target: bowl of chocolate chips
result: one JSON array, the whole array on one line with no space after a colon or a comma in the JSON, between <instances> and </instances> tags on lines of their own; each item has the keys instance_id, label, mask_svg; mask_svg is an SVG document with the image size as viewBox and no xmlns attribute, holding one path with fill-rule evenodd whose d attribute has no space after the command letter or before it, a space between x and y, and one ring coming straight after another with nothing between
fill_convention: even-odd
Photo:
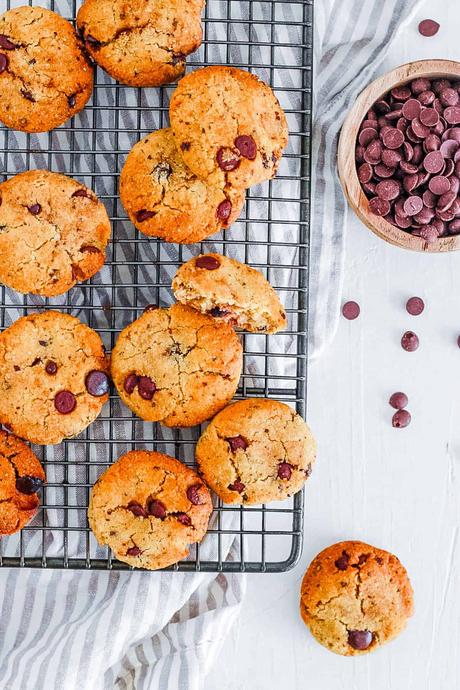
<instances>
[{"instance_id":1,"label":"bowl of chocolate chips","mask_svg":"<svg viewBox=\"0 0 460 690\"><path fill-rule=\"evenodd\" d=\"M367 227L380 237L396 246L424 252L440 252L460 249L460 63L446 60L423 60L403 65L375 80L360 94L345 121L341 131L338 152L338 166L340 179L348 202Z\"/></svg>"}]
</instances>

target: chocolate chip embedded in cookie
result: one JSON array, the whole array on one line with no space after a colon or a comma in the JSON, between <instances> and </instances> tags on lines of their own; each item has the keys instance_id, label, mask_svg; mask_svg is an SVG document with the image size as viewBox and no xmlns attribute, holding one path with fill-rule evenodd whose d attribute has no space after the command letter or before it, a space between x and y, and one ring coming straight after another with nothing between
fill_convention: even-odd
<instances>
[{"instance_id":1,"label":"chocolate chip embedded in cookie","mask_svg":"<svg viewBox=\"0 0 460 690\"><path fill-rule=\"evenodd\" d=\"M179 268L173 280L172 287L176 299L180 302L244 330L261 333L276 333L286 327L286 313L275 291L260 272L231 258L217 254L206 254L190 260Z\"/></svg>"},{"instance_id":2,"label":"chocolate chip embedded in cookie","mask_svg":"<svg viewBox=\"0 0 460 690\"><path fill-rule=\"evenodd\" d=\"M177 149L171 129L161 129L149 135L135 145L128 156L120 177L120 198L133 224L146 235L159 237L169 242L192 243L200 241L229 226L237 219L244 203L244 193L229 186L208 184L192 173L185 165L181 155Z\"/></svg>"},{"instance_id":3,"label":"chocolate chip embedded in cookie","mask_svg":"<svg viewBox=\"0 0 460 690\"><path fill-rule=\"evenodd\" d=\"M132 451L123 456L102 475L92 489L88 513L89 524L99 542L110 547L118 559L133 566L152 570L169 566L188 555L190 545L201 541L204 537L212 510L212 501L208 490L194 472L176 459L160 453L148 451Z\"/></svg>"},{"instance_id":4,"label":"chocolate chip embedded in cookie","mask_svg":"<svg viewBox=\"0 0 460 690\"><path fill-rule=\"evenodd\" d=\"M301 616L318 642L337 654L352 656L370 652L394 638L405 628L408 618L413 614L413 592L407 573L397 557L386 551L358 541L343 541L335 544L325 549L315 557L306 572L301 586L300 608Z\"/></svg>"},{"instance_id":5,"label":"chocolate chip embedded in cookie","mask_svg":"<svg viewBox=\"0 0 460 690\"><path fill-rule=\"evenodd\" d=\"M316 443L306 423L289 406L271 399L253 398L233 403L216 415L200 438L196 447L196 457L200 473L210 488L226 503L261 503L284 499L300 490L309 476L316 457Z\"/></svg>"},{"instance_id":6,"label":"chocolate chip embedded in cookie","mask_svg":"<svg viewBox=\"0 0 460 690\"><path fill-rule=\"evenodd\" d=\"M70 315L48 311L21 318L0 334L0 423L5 424L15 434L37 444L56 444L81 432L97 417L108 398L109 383L108 374L108 362L101 339L97 333Z\"/></svg>"},{"instance_id":7,"label":"chocolate chip embedded in cookie","mask_svg":"<svg viewBox=\"0 0 460 690\"><path fill-rule=\"evenodd\" d=\"M112 377L121 398L138 416L147 421L159 421L167 426L184 427L196 425L210 418L230 401L236 391L242 367L242 345L231 327L183 305L175 304L169 308L148 311L122 331L113 350L111 360Z\"/></svg>"},{"instance_id":8,"label":"chocolate chip embedded in cookie","mask_svg":"<svg viewBox=\"0 0 460 690\"><path fill-rule=\"evenodd\" d=\"M178 146L186 164L198 177L221 184L226 183L241 189L274 177L283 151L288 142L288 131L285 115L272 90L254 75L236 68L225 66L210 66L192 72L181 80L171 98L170 109L171 126Z\"/></svg>"},{"instance_id":9,"label":"chocolate chip embedded in cookie","mask_svg":"<svg viewBox=\"0 0 460 690\"><path fill-rule=\"evenodd\" d=\"M173 82L185 72L185 58L199 47L202 41L201 12L204 6L204 0L84 0L77 16L77 25L83 37L88 51L92 58L114 78L123 83L133 86L157 86Z\"/></svg>"},{"instance_id":10,"label":"chocolate chip embedded in cookie","mask_svg":"<svg viewBox=\"0 0 460 690\"><path fill-rule=\"evenodd\" d=\"M21 6L9 10L0 16L0 120L9 127L26 132L43 132L56 128L84 108L92 93L93 81L93 68L71 24L58 14L42 7Z\"/></svg>"},{"instance_id":11,"label":"chocolate chip embedded in cookie","mask_svg":"<svg viewBox=\"0 0 460 690\"><path fill-rule=\"evenodd\" d=\"M110 237L110 223L105 207L93 192L72 178L45 170L32 170L17 175L0 185L0 281L21 292L50 296L60 295L79 282L87 280L100 270L104 263L106 247Z\"/></svg>"},{"instance_id":12,"label":"chocolate chip embedded in cookie","mask_svg":"<svg viewBox=\"0 0 460 690\"><path fill-rule=\"evenodd\" d=\"M12 534L23 528L35 515L40 505L39 494L45 482L45 473L38 459L28 446L22 441L14 436L0 430L0 536Z\"/></svg>"}]
</instances>

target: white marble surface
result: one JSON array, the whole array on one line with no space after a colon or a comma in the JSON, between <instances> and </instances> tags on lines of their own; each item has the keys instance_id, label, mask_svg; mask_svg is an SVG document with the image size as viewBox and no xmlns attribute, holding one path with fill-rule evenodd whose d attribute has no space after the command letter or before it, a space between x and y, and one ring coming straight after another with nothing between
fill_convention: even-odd
<instances>
[{"instance_id":1,"label":"white marble surface","mask_svg":"<svg viewBox=\"0 0 460 690\"><path fill-rule=\"evenodd\" d=\"M460 253L443 256L425 256L393 248L372 235L350 213L343 298L360 302L362 315L355 323L342 320L333 344L322 358L311 364L309 378L309 421L319 440L319 459L306 493L305 546L300 564L288 574L248 577L248 591L239 624L231 631L204 684L205 690L420 690L457 690L460 686L460 350L455 343L460 330ZM416 612L405 633L393 643L371 655L354 659L334 656L315 642L298 616L299 585L306 566L319 550L340 539L357 538L396 552L409 571L415 591ZM429 57L460 59L460 3L456 0L427 0L391 48L382 72L409 60ZM405 431L392 429L388 396L397 389L408 393L413 422ZM410 327L420 335L420 350L406 354L398 344L402 333ZM428 17L441 22L440 34L430 39L417 35L418 20ZM410 295L423 296L427 310L420 317L409 317L403 304Z\"/></svg>"}]
</instances>

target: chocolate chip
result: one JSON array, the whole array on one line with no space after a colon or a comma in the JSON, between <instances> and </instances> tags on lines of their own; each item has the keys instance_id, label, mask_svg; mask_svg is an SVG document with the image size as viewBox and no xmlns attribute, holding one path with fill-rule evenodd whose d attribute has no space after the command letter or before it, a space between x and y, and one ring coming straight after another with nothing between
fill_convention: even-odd
<instances>
[{"instance_id":1,"label":"chocolate chip","mask_svg":"<svg viewBox=\"0 0 460 690\"><path fill-rule=\"evenodd\" d=\"M152 399L157 389L156 385L152 379L146 376L139 376L137 384L138 386L138 390L139 394L143 399L148 400Z\"/></svg>"},{"instance_id":2,"label":"chocolate chip","mask_svg":"<svg viewBox=\"0 0 460 690\"><path fill-rule=\"evenodd\" d=\"M344 571L348 568L350 556L349 555L346 551L343 551L341 556L335 561L335 565L339 570Z\"/></svg>"},{"instance_id":3,"label":"chocolate chip","mask_svg":"<svg viewBox=\"0 0 460 690\"><path fill-rule=\"evenodd\" d=\"M91 198L89 195L87 190L83 188L79 188L81 189L77 189L71 196L73 198Z\"/></svg>"},{"instance_id":4,"label":"chocolate chip","mask_svg":"<svg viewBox=\"0 0 460 690\"><path fill-rule=\"evenodd\" d=\"M58 368L57 364L53 361L48 361L45 367L45 370L48 375L54 375L58 372Z\"/></svg>"},{"instance_id":5,"label":"chocolate chip","mask_svg":"<svg viewBox=\"0 0 460 690\"><path fill-rule=\"evenodd\" d=\"M74 108L76 105L76 94L73 94L67 97L68 104L70 108Z\"/></svg>"},{"instance_id":6,"label":"chocolate chip","mask_svg":"<svg viewBox=\"0 0 460 690\"><path fill-rule=\"evenodd\" d=\"M220 266L220 260L214 256L208 255L203 255L198 257L195 261L195 267L210 270L217 270Z\"/></svg>"},{"instance_id":7,"label":"chocolate chip","mask_svg":"<svg viewBox=\"0 0 460 690\"><path fill-rule=\"evenodd\" d=\"M166 508L164 504L160 501L156 499L153 499L148 502L147 508L148 514L152 516L163 520L166 516Z\"/></svg>"},{"instance_id":8,"label":"chocolate chip","mask_svg":"<svg viewBox=\"0 0 460 690\"><path fill-rule=\"evenodd\" d=\"M109 379L106 373L102 371L98 370L93 370L86 376L85 383L86 388L89 394L95 397L101 397L105 395L109 392Z\"/></svg>"},{"instance_id":9,"label":"chocolate chip","mask_svg":"<svg viewBox=\"0 0 460 690\"><path fill-rule=\"evenodd\" d=\"M392 420L392 426L395 428L405 428L410 424L411 420L411 416L409 412L405 409L400 409L393 415Z\"/></svg>"},{"instance_id":10,"label":"chocolate chip","mask_svg":"<svg viewBox=\"0 0 460 690\"><path fill-rule=\"evenodd\" d=\"M424 306L425 308L424 302L421 298L417 297L412 297L407 300L406 307L407 312L411 315L416 316L420 315L424 310Z\"/></svg>"},{"instance_id":11,"label":"chocolate chip","mask_svg":"<svg viewBox=\"0 0 460 690\"><path fill-rule=\"evenodd\" d=\"M37 492L42 489L43 485L43 481L41 478L25 475L27 476L17 477L16 482L16 489L21 493L27 495L31 495Z\"/></svg>"},{"instance_id":12,"label":"chocolate chip","mask_svg":"<svg viewBox=\"0 0 460 690\"><path fill-rule=\"evenodd\" d=\"M212 316L217 318L220 317L220 318L228 315L231 313L227 310L222 309L219 307L213 307L208 313Z\"/></svg>"},{"instance_id":13,"label":"chocolate chip","mask_svg":"<svg viewBox=\"0 0 460 690\"><path fill-rule=\"evenodd\" d=\"M141 209L143 210L138 211L136 215L136 218L138 222L143 222L152 218L157 214L153 211L149 211L145 209Z\"/></svg>"},{"instance_id":14,"label":"chocolate chip","mask_svg":"<svg viewBox=\"0 0 460 690\"><path fill-rule=\"evenodd\" d=\"M27 100L31 102L35 102L35 99L32 93L29 91L25 89L21 89L21 95Z\"/></svg>"},{"instance_id":15,"label":"chocolate chip","mask_svg":"<svg viewBox=\"0 0 460 690\"><path fill-rule=\"evenodd\" d=\"M54 399L54 403L56 410L60 413L65 415L71 413L75 409L77 402L74 394L69 391L65 390L57 393Z\"/></svg>"},{"instance_id":16,"label":"chocolate chip","mask_svg":"<svg viewBox=\"0 0 460 690\"><path fill-rule=\"evenodd\" d=\"M199 491L202 487L202 485L200 484L196 484L187 488L186 495L190 502L194 505L198 505L201 503L200 498Z\"/></svg>"},{"instance_id":17,"label":"chocolate chip","mask_svg":"<svg viewBox=\"0 0 460 690\"><path fill-rule=\"evenodd\" d=\"M44 347L46 347L48 344L48 342L43 340L39 340L39 344Z\"/></svg>"},{"instance_id":18,"label":"chocolate chip","mask_svg":"<svg viewBox=\"0 0 460 690\"><path fill-rule=\"evenodd\" d=\"M420 22L418 26L418 30L421 35L425 37L431 37L435 35L438 31L440 27L439 23L433 20L429 19L425 19Z\"/></svg>"},{"instance_id":19,"label":"chocolate chip","mask_svg":"<svg viewBox=\"0 0 460 690\"><path fill-rule=\"evenodd\" d=\"M217 162L220 168L224 171L232 171L238 168L240 164L239 154L232 149L227 147L221 147L218 151L216 156Z\"/></svg>"},{"instance_id":20,"label":"chocolate chip","mask_svg":"<svg viewBox=\"0 0 460 690\"><path fill-rule=\"evenodd\" d=\"M41 212L42 208L40 204L37 203L33 205L27 207L29 212L33 215L37 215Z\"/></svg>"},{"instance_id":21,"label":"chocolate chip","mask_svg":"<svg viewBox=\"0 0 460 690\"><path fill-rule=\"evenodd\" d=\"M401 392L397 392L392 394L389 400L389 405L398 410L406 407L408 403L408 399L407 395Z\"/></svg>"},{"instance_id":22,"label":"chocolate chip","mask_svg":"<svg viewBox=\"0 0 460 690\"><path fill-rule=\"evenodd\" d=\"M236 450L241 449L245 450L249 445L245 438L240 435L239 436L226 438L226 440L229 444L232 452L236 452Z\"/></svg>"},{"instance_id":23,"label":"chocolate chip","mask_svg":"<svg viewBox=\"0 0 460 690\"><path fill-rule=\"evenodd\" d=\"M366 630L362 631L356 630L349 630L348 633L348 644L355 649L362 651L368 649L371 644L373 640L373 635L370 631Z\"/></svg>"},{"instance_id":24,"label":"chocolate chip","mask_svg":"<svg viewBox=\"0 0 460 690\"><path fill-rule=\"evenodd\" d=\"M82 245L84 246L80 247L80 252L82 253L86 253L93 254L100 253L100 249L92 245Z\"/></svg>"},{"instance_id":25,"label":"chocolate chip","mask_svg":"<svg viewBox=\"0 0 460 690\"><path fill-rule=\"evenodd\" d=\"M190 142L182 142L180 146L181 150L186 151L190 150L191 144Z\"/></svg>"},{"instance_id":26,"label":"chocolate chip","mask_svg":"<svg viewBox=\"0 0 460 690\"><path fill-rule=\"evenodd\" d=\"M128 549L126 555L129 556L135 557L138 556L142 553L140 548L137 546L133 546Z\"/></svg>"},{"instance_id":27,"label":"chocolate chip","mask_svg":"<svg viewBox=\"0 0 460 690\"><path fill-rule=\"evenodd\" d=\"M153 169L152 174L158 184L166 184L168 180L172 173L172 169L171 165L167 162L161 162Z\"/></svg>"},{"instance_id":28,"label":"chocolate chip","mask_svg":"<svg viewBox=\"0 0 460 690\"><path fill-rule=\"evenodd\" d=\"M139 377L135 374L133 373L129 375L128 375L124 382L124 389L126 393L131 394L132 394L138 384Z\"/></svg>"},{"instance_id":29,"label":"chocolate chip","mask_svg":"<svg viewBox=\"0 0 460 690\"><path fill-rule=\"evenodd\" d=\"M241 135L236 138L234 142L235 146L243 157L249 160L254 160L257 155L257 146L252 136L248 135Z\"/></svg>"},{"instance_id":30,"label":"chocolate chip","mask_svg":"<svg viewBox=\"0 0 460 690\"><path fill-rule=\"evenodd\" d=\"M182 524L186 526L190 526L192 523L191 518L185 513L180 512L180 513L175 514L178 521Z\"/></svg>"},{"instance_id":31,"label":"chocolate chip","mask_svg":"<svg viewBox=\"0 0 460 690\"><path fill-rule=\"evenodd\" d=\"M217 208L216 213L217 218L223 221L227 221L231 214L232 208L232 203L227 199L222 201Z\"/></svg>"},{"instance_id":32,"label":"chocolate chip","mask_svg":"<svg viewBox=\"0 0 460 690\"><path fill-rule=\"evenodd\" d=\"M128 504L127 509L137 517L146 517L148 516L147 512L142 506L142 505L134 501L133 501Z\"/></svg>"},{"instance_id":33,"label":"chocolate chip","mask_svg":"<svg viewBox=\"0 0 460 690\"><path fill-rule=\"evenodd\" d=\"M8 51L15 50L17 47L6 35L0 34L0 48Z\"/></svg>"},{"instance_id":34,"label":"chocolate chip","mask_svg":"<svg viewBox=\"0 0 460 690\"><path fill-rule=\"evenodd\" d=\"M183 64L185 61L185 55L182 53L176 53L178 54L173 54L172 58L171 63L173 66L177 66L179 64Z\"/></svg>"},{"instance_id":35,"label":"chocolate chip","mask_svg":"<svg viewBox=\"0 0 460 690\"><path fill-rule=\"evenodd\" d=\"M292 472L292 467L289 463L285 462L281 462L278 466L278 469L277 474L278 478L284 480L288 480L291 478Z\"/></svg>"},{"instance_id":36,"label":"chocolate chip","mask_svg":"<svg viewBox=\"0 0 460 690\"><path fill-rule=\"evenodd\" d=\"M349 320L353 320L357 318L360 314L360 309L359 304L353 301L348 301L343 305L342 309L342 313L345 318Z\"/></svg>"},{"instance_id":37,"label":"chocolate chip","mask_svg":"<svg viewBox=\"0 0 460 690\"><path fill-rule=\"evenodd\" d=\"M419 345L419 338L415 333L411 331L406 331L403 335L401 339L401 345L403 349L409 352L412 352L418 349Z\"/></svg>"},{"instance_id":38,"label":"chocolate chip","mask_svg":"<svg viewBox=\"0 0 460 690\"><path fill-rule=\"evenodd\" d=\"M0 53L0 74L2 74L7 68L9 63L8 59L6 55L2 53Z\"/></svg>"},{"instance_id":39,"label":"chocolate chip","mask_svg":"<svg viewBox=\"0 0 460 690\"><path fill-rule=\"evenodd\" d=\"M238 480L233 483L229 485L228 484L228 489L232 491L237 491L235 492L241 493L245 490L245 485L240 481Z\"/></svg>"}]
</instances>

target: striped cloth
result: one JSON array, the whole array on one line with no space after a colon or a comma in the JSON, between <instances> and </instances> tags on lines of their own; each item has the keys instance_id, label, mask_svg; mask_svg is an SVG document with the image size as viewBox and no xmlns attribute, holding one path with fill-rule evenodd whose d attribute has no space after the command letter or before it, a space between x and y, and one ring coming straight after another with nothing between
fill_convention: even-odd
<instances>
[{"instance_id":1,"label":"striped cloth","mask_svg":"<svg viewBox=\"0 0 460 690\"><path fill-rule=\"evenodd\" d=\"M220 575L165 573L124 573L51 572L34 570L0 572L0 687L5 690L199 690L206 673L239 611L244 591L244 579L236 574ZM407 19L420 0L318 0L316 7L316 120L314 128L313 227L310 302L313 352L317 355L332 337L339 309L346 209L335 171L337 134L344 115L356 95L374 75L401 23ZM287 16L295 7L285 2ZM230 560L234 545L226 544Z\"/></svg>"}]
</instances>

